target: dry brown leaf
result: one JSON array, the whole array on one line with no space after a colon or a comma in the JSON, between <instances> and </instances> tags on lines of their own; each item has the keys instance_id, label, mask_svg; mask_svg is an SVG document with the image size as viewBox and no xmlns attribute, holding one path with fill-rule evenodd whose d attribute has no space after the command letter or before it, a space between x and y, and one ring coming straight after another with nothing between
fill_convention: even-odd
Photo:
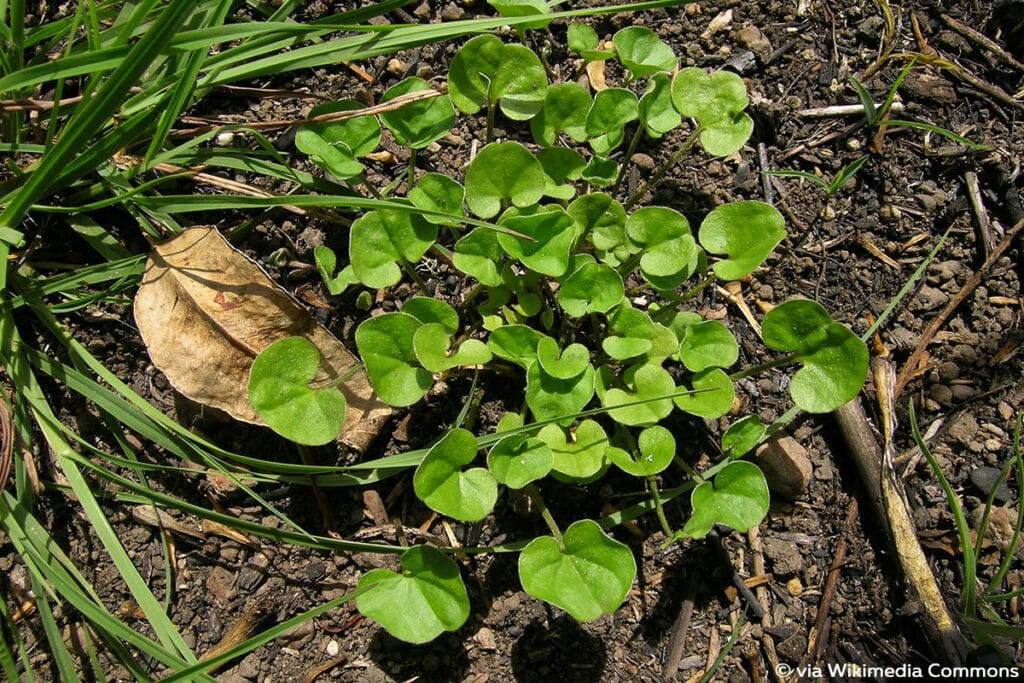
<instances>
[{"instance_id":1,"label":"dry brown leaf","mask_svg":"<svg viewBox=\"0 0 1024 683\"><path fill-rule=\"evenodd\" d=\"M392 409L375 396L359 361L286 292L273 283L259 267L231 245L214 227L195 227L153 248L134 305L135 318L152 360L176 390L196 402L223 410L242 422L264 425L247 400L249 368L258 353L275 341L292 336L305 337L319 349L322 357L321 369L312 385L324 385L346 375L348 379L339 386L348 403L345 422L338 440L362 452L376 435Z\"/></svg>"}]
</instances>

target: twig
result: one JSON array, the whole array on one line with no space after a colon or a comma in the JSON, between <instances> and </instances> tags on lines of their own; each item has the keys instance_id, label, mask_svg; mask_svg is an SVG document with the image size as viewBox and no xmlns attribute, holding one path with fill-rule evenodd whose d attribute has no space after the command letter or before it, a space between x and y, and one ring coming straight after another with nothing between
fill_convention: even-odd
<instances>
[{"instance_id":1,"label":"twig","mask_svg":"<svg viewBox=\"0 0 1024 683\"><path fill-rule=\"evenodd\" d=\"M923 358L926 349L940 329L955 309L967 299L980 283L987 272L1013 243L1013 239L1024 227L1024 218L1008 230L1000 242L992 251L981 267L973 274L933 321L929 325L923 333L917 347L904 365L896 381L894 398L898 398Z\"/></svg>"},{"instance_id":2,"label":"twig","mask_svg":"<svg viewBox=\"0 0 1024 683\"><path fill-rule=\"evenodd\" d=\"M730 282L724 287L716 286L716 290L719 294L738 307L741 313L760 338L761 334L761 326L742 296L741 285L737 282Z\"/></svg>"},{"instance_id":3,"label":"twig","mask_svg":"<svg viewBox=\"0 0 1024 683\"><path fill-rule=\"evenodd\" d=\"M822 118L853 115L864 115L865 111L862 104L850 104L848 105L836 105L824 107L810 108L796 111L796 114L801 117L808 118ZM890 106L890 110L898 113L904 111L904 106L902 102L893 101ZM875 104L876 110L880 110L884 104Z\"/></svg>"},{"instance_id":4,"label":"twig","mask_svg":"<svg viewBox=\"0 0 1024 683\"><path fill-rule=\"evenodd\" d=\"M940 17L948 26L958 33L993 53L994 56L1017 69L1024 71L1024 63L1020 62L996 43L983 34L951 17L942 13Z\"/></svg>"},{"instance_id":5,"label":"twig","mask_svg":"<svg viewBox=\"0 0 1024 683\"><path fill-rule=\"evenodd\" d=\"M889 458L883 463L883 455L868 423L859 397L833 412L863 482L875 517L880 522L890 544L894 548L909 589L923 608L918 618L926 635L940 657L950 664L962 663L966 649L962 637L947 611L940 591L922 550L916 540L916 530L905 504L898 494L898 482L893 481L895 474Z\"/></svg>"},{"instance_id":6,"label":"twig","mask_svg":"<svg viewBox=\"0 0 1024 683\"><path fill-rule=\"evenodd\" d=\"M662 678L666 680L672 680L677 673L684 654L687 642L690 623L694 607L695 593L695 580L690 576L687 581L685 595L678 615L672 627L668 648L668 654L662 669Z\"/></svg>"},{"instance_id":7,"label":"twig","mask_svg":"<svg viewBox=\"0 0 1024 683\"><path fill-rule=\"evenodd\" d=\"M770 205L774 205L774 189L771 180L771 176L767 173L770 169L766 146L762 141L757 146L759 164L762 172L762 185L765 202Z\"/></svg>"},{"instance_id":8,"label":"twig","mask_svg":"<svg viewBox=\"0 0 1024 683\"><path fill-rule=\"evenodd\" d=\"M761 645L773 676L778 683L783 683L784 679L779 672L779 661L773 638L765 629L773 624L772 616L768 597L770 593L766 585L756 586L755 593L766 614L761 621L762 630ZM748 529L748 541L752 555L751 563L752 571L755 576L761 576L766 574L763 544L758 525Z\"/></svg>"},{"instance_id":9,"label":"twig","mask_svg":"<svg viewBox=\"0 0 1024 683\"><path fill-rule=\"evenodd\" d=\"M968 198L978 221L978 226L981 234L982 242L983 256L986 257L992 252L993 238L990 220L982 197L977 174L972 171L966 171L964 176Z\"/></svg>"},{"instance_id":10,"label":"twig","mask_svg":"<svg viewBox=\"0 0 1024 683\"><path fill-rule=\"evenodd\" d=\"M837 545L836 551L822 592L810 638L811 644L807 652L801 660L800 666L803 667L818 660L827 639L830 609L833 601L842 567L846 558L848 535L857 518L858 506L855 498L852 498L848 506L842 534Z\"/></svg>"},{"instance_id":11,"label":"twig","mask_svg":"<svg viewBox=\"0 0 1024 683\"><path fill-rule=\"evenodd\" d=\"M730 580L747 603L755 619L760 620L764 618L765 612L757 598L736 570L734 565L728 552L725 548L717 531L713 529L707 534L707 537L722 559L724 563L728 566L731 575Z\"/></svg>"}]
</instances>

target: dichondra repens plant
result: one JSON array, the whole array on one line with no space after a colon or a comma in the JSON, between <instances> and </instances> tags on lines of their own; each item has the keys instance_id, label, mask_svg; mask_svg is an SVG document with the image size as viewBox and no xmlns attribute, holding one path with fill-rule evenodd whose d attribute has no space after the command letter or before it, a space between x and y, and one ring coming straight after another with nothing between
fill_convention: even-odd
<instances>
[{"instance_id":1,"label":"dichondra repens plant","mask_svg":"<svg viewBox=\"0 0 1024 683\"><path fill-rule=\"evenodd\" d=\"M416 497L440 515L472 523L490 515L503 488L524 490L548 526L548 533L520 544L519 572L523 589L585 621L610 613L624 601L637 572L632 550L610 536L602 520L578 519L562 530L548 511L542 494L547 478L578 485L593 483L615 467L647 487L667 537L701 538L718 523L743 531L764 519L769 503L766 481L758 467L740 459L762 440L766 430L755 415L735 420L722 437L723 458L704 473L691 472L676 456L677 440L695 438L662 425L676 410L712 420L727 416L734 403L734 380L760 369L734 370L740 348L728 326L687 310L686 301L713 282L742 279L760 266L787 233L780 213L766 202L738 201L716 207L696 227L671 206L640 206L651 183L626 196L620 183L639 141L680 130L666 167L688 154L725 158L739 151L753 132L744 82L733 73L679 67L672 49L647 28L626 27L601 49L592 28L569 26L569 46L585 60L618 59L626 80L593 95L575 82L551 83L541 59L528 47L487 34L466 41L450 63L446 93L373 117L307 125L296 134L296 146L335 179L364 184L362 157L376 148L384 127L411 152L408 191L388 206L361 215L351 226L346 266L328 248L317 249L317 266L332 294L350 287L390 288L407 279L422 290L396 310L365 319L355 332L355 342L376 395L396 408L420 402L439 378L461 371L516 372L524 379L523 411L507 414L493 435L478 435L459 427L447 431L418 462L412 479ZM763 344L778 355L768 366L795 366L789 390L797 407L814 412L829 412L856 396L865 378L868 356L864 343L813 300L791 300L774 307L763 319ZM419 544L401 555L401 573L379 568L363 576L357 607L403 641L424 642L462 625L470 612L465 586L449 550ZM301 444L327 443L344 420L344 397L334 389L307 386L316 369L312 345L287 338L260 354L250 372L250 400L272 428ZM462 177L416 172L416 155L450 131L458 111L485 126L487 142L469 162ZM466 293L459 309L431 297L413 267L428 253L465 275ZM682 529L671 530L660 508L659 480L678 461L690 483L692 512ZM497 116L527 124L533 140L491 140ZM412 77L389 88L383 100L433 87ZM493 2L501 12L537 13L546 3ZM313 115L354 109L353 101L320 105Z\"/></svg>"}]
</instances>

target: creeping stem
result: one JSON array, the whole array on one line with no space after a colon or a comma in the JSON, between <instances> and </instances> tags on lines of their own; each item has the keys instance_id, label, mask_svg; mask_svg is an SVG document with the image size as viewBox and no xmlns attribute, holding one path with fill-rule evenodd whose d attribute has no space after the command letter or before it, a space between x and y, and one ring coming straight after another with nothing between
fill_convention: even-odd
<instances>
[{"instance_id":1,"label":"creeping stem","mask_svg":"<svg viewBox=\"0 0 1024 683\"><path fill-rule=\"evenodd\" d=\"M531 500L537 508L552 534L561 549L564 549L564 543L561 531L547 507L539 490L534 484L529 484L524 488Z\"/></svg>"},{"instance_id":2,"label":"creeping stem","mask_svg":"<svg viewBox=\"0 0 1024 683\"><path fill-rule=\"evenodd\" d=\"M683 143L680 147L655 173L639 190L628 199L624 206L627 211L643 198L647 193L694 145L703 129L699 124L697 127Z\"/></svg>"}]
</instances>

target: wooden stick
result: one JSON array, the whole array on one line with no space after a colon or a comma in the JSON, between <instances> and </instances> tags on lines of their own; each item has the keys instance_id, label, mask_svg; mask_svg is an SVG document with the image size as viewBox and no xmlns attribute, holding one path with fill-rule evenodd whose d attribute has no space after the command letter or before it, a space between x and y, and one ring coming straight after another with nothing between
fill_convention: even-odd
<instances>
[{"instance_id":1,"label":"wooden stick","mask_svg":"<svg viewBox=\"0 0 1024 683\"><path fill-rule=\"evenodd\" d=\"M684 654L688 637L689 627L694 607L695 593L695 580L690 576L687 580L685 595L678 615L673 625L668 647L668 655L662 669L662 678L666 680L672 680L677 673Z\"/></svg>"},{"instance_id":2,"label":"wooden stick","mask_svg":"<svg viewBox=\"0 0 1024 683\"><path fill-rule=\"evenodd\" d=\"M917 347L904 365L896 381L894 399L899 397L906 385L911 379L921 361L928 346L956 308L966 300L981 282L986 273L1012 244L1014 238L1024 227L1024 219L1022 219L1005 234L1000 242L992 251L981 267L970 277L964 285L948 303L936 318L931 322L922 335Z\"/></svg>"}]
</instances>

